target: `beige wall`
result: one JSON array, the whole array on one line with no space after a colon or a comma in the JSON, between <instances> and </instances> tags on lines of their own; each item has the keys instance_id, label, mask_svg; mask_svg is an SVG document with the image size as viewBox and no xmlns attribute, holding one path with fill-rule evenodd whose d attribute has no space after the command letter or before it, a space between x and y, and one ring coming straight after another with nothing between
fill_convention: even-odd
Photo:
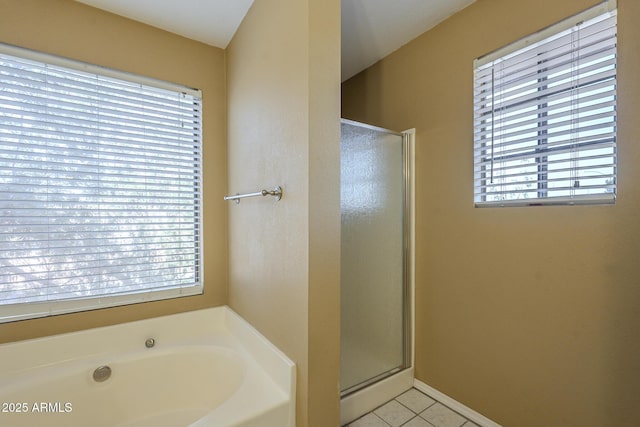
<instances>
[{"instance_id":1,"label":"beige wall","mask_svg":"<svg viewBox=\"0 0 640 427\"><path fill-rule=\"evenodd\" d=\"M343 116L392 129L416 128L416 377L505 426L532 427L546 426L629 427L640 425L637 400L640 395L640 266L640 144L640 120L640 54L640 1L619 0L618 172L619 192L616 206L473 209L472 63L475 58L597 3L593 0L480 0L343 84Z\"/></svg>"},{"instance_id":2,"label":"beige wall","mask_svg":"<svg viewBox=\"0 0 640 427\"><path fill-rule=\"evenodd\" d=\"M226 101L224 51L196 42L68 0L0 0L0 42L12 44L198 88L203 90L204 222L205 240L204 244L205 294L177 299L4 324L0 324L0 343L140 319L155 316L223 304L227 302L226 207L222 198L226 183Z\"/></svg>"},{"instance_id":3,"label":"beige wall","mask_svg":"<svg viewBox=\"0 0 640 427\"><path fill-rule=\"evenodd\" d=\"M256 0L227 49L228 107L229 193L249 192L278 185L283 187L285 197L278 203L269 198L243 200L239 205L229 204L229 304L297 363L297 425L325 427L339 425L339 237L340 217L339 194L339 103L340 91L339 64L340 4L338 0Z\"/></svg>"}]
</instances>

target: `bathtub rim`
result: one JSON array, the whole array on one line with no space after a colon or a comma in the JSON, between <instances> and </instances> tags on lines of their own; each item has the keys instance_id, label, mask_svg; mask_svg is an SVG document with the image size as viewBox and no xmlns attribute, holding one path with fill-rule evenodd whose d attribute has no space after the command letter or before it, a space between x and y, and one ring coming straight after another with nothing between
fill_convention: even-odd
<instances>
[{"instance_id":1,"label":"bathtub rim","mask_svg":"<svg viewBox=\"0 0 640 427\"><path fill-rule=\"evenodd\" d=\"M45 369L57 364L79 362L88 359L108 359L110 355L122 353L153 351L144 347L144 343L149 336L156 338L157 345L186 345L204 340L209 345L216 345L216 341L236 343L234 349L260 368L286 396L289 402L289 426L295 426L296 368L295 363L291 360L256 329L227 305L224 305L118 324L13 342L0 344L0 354L4 360L0 367L0 377L18 375L39 369ZM111 337L118 337L115 348ZM47 347L47 352L38 350Z\"/></svg>"}]
</instances>

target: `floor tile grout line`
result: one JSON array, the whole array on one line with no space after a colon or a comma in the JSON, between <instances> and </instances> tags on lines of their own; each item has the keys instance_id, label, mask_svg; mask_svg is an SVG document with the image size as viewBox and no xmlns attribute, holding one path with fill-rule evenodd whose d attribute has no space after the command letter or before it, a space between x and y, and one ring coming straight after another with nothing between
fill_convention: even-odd
<instances>
[{"instance_id":1,"label":"floor tile grout line","mask_svg":"<svg viewBox=\"0 0 640 427\"><path fill-rule=\"evenodd\" d=\"M392 402L395 403L406 410L411 414L413 415L407 422L411 421L410 420L415 418L418 414L414 411L404 405L396 399L399 396L395 396L397 397L386 402L377 409L376 410L380 409L392 403ZM380 415L376 414L380 418L392 427L390 423ZM407 423L406 422L400 425L401 426Z\"/></svg>"},{"instance_id":2,"label":"floor tile grout line","mask_svg":"<svg viewBox=\"0 0 640 427\"><path fill-rule=\"evenodd\" d=\"M391 424L390 424L384 419L378 415L377 414L373 414L385 424L390 427L392 427Z\"/></svg>"},{"instance_id":3,"label":"floor tile grout line","mask_svg":"<svg viewBox=\"0 0 640 427\"><path fill-rule=\"evenodd\" d=\"M418 418L424 421L430 426L437 427L432 424L432 423L427 420L423 419L425 418L420 417L420 415L416 414L416 416L412 418L405 423L400 426L401 427L407 426L406 425L410 422L416 418ZM462 425L461 427L463 427Z\"/></svg>"},{"instance_id":4,"label":"floor tile grout line","mask_svg":"<svg viewBox=\"0 0 640 427\"><path fill-rule=\"evenodd\" d=\"M392 427L392 426L379 416L372 411L367 413L355 420L351 422L344 426L342 427L350 427L355 423L369 415L372 415L387 426Z\"/></svg>"},{"instance_id":5,"label":"floor tile grout line","mask_svg":"<svg viewBox=\"0 0 640 427\"><path fill-rule=\"evenodd\" d=\"M416 412L412 409L405 405L397 399L400 396L402 396L402 394L398 396L391 400L395 400L398 403L412 412L417 415L426 410L437 403L439 403L438 401L427 395L416 389L419 392L423 395L427 397L431 400L433 400L433 402L421 411L420 412ZM391 401L387 402L388 403Z\"/></svg>"},{"instance_id":6,"label":"floor tile grout line","mask_svg":"<svg viewBox=\"0 0 640 427\"><path fill-rule=\"evenodd\" d=\"M413 414L418 415L420 414L417 412L405 405L397 399L397 397L393 399L395 401L399 404L413 413Z\"/></svg>"},{"instance_id":7,"label":"floor tile grout line","mask_svg":"<svg viewBox=\"0 0 640 427\"><path fill-rule=\"evenodd\" d=\"M431 426L437 427L428 420L424 418L421 414L437 404L439 404L445 408L463 418L463 424L459 427L464 427L465 424L471 422L471 420L451 408L433 397L414 387L391 399L355 420L343 427L350 427L355 422L365 417L369 414L373 415L381 421L387 426L392 427L387 421L374 412L394 401L401 406L415 415L400 426L400 427L404 426L416 418L419 418ZM399 397L410 391L411 390L416 390L417 392L433 401L433 402L420 412L416 412L398 400Z\"/></svg>"},{"instance_id":8,"label":"floor tile grout line","mask_svg":"<svg viewBox=\"0 0 640 427\"><path fill-rule=\"evenodd\" d=\"M465 420L463 424L459 427L464 427L464 424L468 423L466 422L471 422L471 420L462 414L451 408L445 404L441 402L436 400L436 401L434 404L438 403L445 408L461 417Z\"/></svg>"},{"instance_id":9,"label":"floor tile grout line","mask_svg":"<svg viewBox=\"0 0 640 427\"><path fill-rule=\"evenodd\" d=\"M401 402L396 399L398 398L394 398L393 400L402 406L407 409L415 415L417 415L417 413L410 408L405 405Z\"/></svg>"}]
</instances>

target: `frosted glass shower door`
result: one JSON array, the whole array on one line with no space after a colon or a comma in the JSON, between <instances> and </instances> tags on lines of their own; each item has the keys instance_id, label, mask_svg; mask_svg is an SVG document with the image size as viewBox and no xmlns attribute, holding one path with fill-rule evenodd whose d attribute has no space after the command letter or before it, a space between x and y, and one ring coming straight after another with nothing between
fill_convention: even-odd
<instances>
[{"instance_id":1,"label":"frosted glass shower door","mask_svg":"<svg viewBox=\"0 0 640 427\"><path fill-rule=\"evenodd\" d=\"M341 388L343 395L356 390L403 368L405 364L405 335L404 212L405 200L404 196L403 137L399 134L359 123L343 120L341 127Z\"/></svg>"}]
</instances>

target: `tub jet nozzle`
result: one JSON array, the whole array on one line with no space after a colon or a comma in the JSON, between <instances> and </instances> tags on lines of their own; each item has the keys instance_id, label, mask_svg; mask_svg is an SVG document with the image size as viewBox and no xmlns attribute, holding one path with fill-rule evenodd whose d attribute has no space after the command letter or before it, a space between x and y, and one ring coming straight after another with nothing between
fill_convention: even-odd
<instances>
[{"instance_id":1,"label":"tub jet nozzle","mask_svg":"<svg viewBox=\"0 0 640 427\"><path fill-rule=\"evenodd\" d=\"M93 377L94 381L99 382L103 382L110 378L112 371L110 367L108 366L101 366L97 368L96 368L93 373Z\"/></svg>"}]
</instances>

